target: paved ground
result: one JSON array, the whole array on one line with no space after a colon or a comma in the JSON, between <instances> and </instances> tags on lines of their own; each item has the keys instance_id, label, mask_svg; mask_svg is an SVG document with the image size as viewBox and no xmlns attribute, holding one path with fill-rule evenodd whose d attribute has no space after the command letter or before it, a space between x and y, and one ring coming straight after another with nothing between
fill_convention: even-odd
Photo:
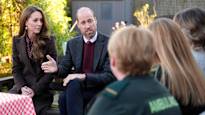
<instances>
[{"instance_id":1,"label":"paved ground","mask_svg":"<svg viewBox=\"0 0 205 115\"><path fill-rule=\"evenodd\" d=\"M52 105L57 106L58 106L58 103L59 93L61 93L56 91L54 94L54 100Z\"/></svg>"}]
</instances>

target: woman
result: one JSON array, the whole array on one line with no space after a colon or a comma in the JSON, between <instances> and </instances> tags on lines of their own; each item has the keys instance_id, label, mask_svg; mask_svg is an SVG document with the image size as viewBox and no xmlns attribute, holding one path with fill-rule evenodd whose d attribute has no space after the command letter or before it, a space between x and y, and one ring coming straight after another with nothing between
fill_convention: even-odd
<instances>
[{"instance_id":1,"label":"woman","mask_svg":"<svg viewBox=\"0 0 205 115\"><path fill-rule=\"evenodd\" d=\"M157 58L158 61L161 66L162 72L160 80L162 84L164 84L176 98L178 101L181 107L181 109L184 115L197 115L203 111L205 110L205 80L202 72L196 63L191 53L190 47L184 35L176 23L169 19L161 18L163 19L158 19L151 23L149 27L155 36L154 42L153 42L156 48Z\"/></svg>"},{"instance_id":2,"label":"woman","mask_svg":"<svg viewBox=\"0 0 205 115\"><path fill-rule=\"evenodd\" d=\"M108 50L110 58L110 65L113 73L119 81L113 83L105 88L105 90L101 93L87 115L154 115L181 115L180 110L177 102L161 84L153 77L148 74L152 66L155 52L153 43L153 37L151 33L146 29L142 28L138 28L134 26L129 26L116 30L112 35L108 44Z\"/></svg>"},{"instance_id":3,"label":"woman","mask_svg":"<svg viewBox=\"0 0 205 115\"><path fill-rule=\"evenodd\" d=\"M192 53L199 66L200 66L203 71L203 72L205 76L205 19L204 21L205 15L205 10L200 8L190 8L186 9L177 13L174 17L174 21L180 26L183 32L186 36L190 42L191 44L192 49Z\"/></svg>"},{"instance_id":4,"label":"woman","mask_svg":"<svg viewBox=\"0 0 205 115\"><path fill-rule=\"evenodd\" d=\"M19 32L18 36L14 37L13 42L12 53L13 53L12 57L13 61L12 73L13 73L15 85L13 87L10 91L10 93L16 93L29 96L33 99L33 101L37 115L45 115L46 110L51 104L53 100L53 96L48 90L49 83L51 82L53 78L53 74L45 74L41 69L41 63L45 61L47 61L46 56L46 55L50 55L56 59L56 52L54 38L49 35L48 30L48 26L43 13L41 9L35 6L28 6L23 12L20 18L20 25Z\"/></svg>"}]
</instances>

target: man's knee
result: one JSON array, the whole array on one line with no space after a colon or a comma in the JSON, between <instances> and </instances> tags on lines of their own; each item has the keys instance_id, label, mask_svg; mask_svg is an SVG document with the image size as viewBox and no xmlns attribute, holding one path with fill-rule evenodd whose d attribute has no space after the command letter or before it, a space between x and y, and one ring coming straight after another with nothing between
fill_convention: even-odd
<instances>
[{"instance_id":1,"label":"man's knee","mask_svg":"<svg viewBox=\"0 0 205 115\"><path fill-rule=\"evenodd\" d=\"M76 89L74 90L80 89L82 85L82 81L78 79L73 79L75 80L71 80L68 84L66 88L68 90L73 90Z\"/></svg>"}]
</instances>

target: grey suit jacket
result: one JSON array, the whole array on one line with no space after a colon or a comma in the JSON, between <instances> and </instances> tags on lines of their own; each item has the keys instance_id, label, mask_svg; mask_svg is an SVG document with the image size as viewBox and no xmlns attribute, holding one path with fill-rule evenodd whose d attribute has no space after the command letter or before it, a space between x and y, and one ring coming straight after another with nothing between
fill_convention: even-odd
<instances>
[{"instance_id":1,"label":"grey suit jacket","mask_svg":"<svg viewBox=\"0 0 205 115\"><path fill-rule=\"evenodd\" d=\"M104 86L109 83L113 81L115 79L111 72L109 64L109 61L107 49L108 37L102 34L98 33L97 40L95 41L94 52L93 73L86 73L86 79L85 81L87 85L87 87L91 87ZM78 36L78 37L72 39L67 42L67 45L66 54L60 64L58 68L58 75L62 77L66 77L67 75L71 73L71 69L74 69L75 74L76 73L80 73L82 70L83 44L83 38L82 36Z\"/></svg>"}]
</instances>

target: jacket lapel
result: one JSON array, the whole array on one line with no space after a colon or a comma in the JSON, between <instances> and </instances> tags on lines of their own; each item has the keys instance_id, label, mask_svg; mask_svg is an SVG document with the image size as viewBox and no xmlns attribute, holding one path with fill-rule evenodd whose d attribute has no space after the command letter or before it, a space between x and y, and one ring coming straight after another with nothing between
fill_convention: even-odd
<instances>
[{"instance_id":1,"label":"jacket lapel","mask_svg":"<svg viewBox=\"0 0 205 115\"><path fill-rule=\"evenodd\" d=\"M94 53L94 59L93 70L95 71L97 66L100 59L101 54L103 50L103 44L104 46L103 42L104 43L99 34L98 33L98 37L95 44Z\"/></svg>"},{"instance_id":2,"label":"jacket lapel","mask_svg":"<svg viewBox=\"0 0 205 115\"><path fill-rule=\"evenodd\" d=\"M80 70L81 69L82 61L83 57L82 59L83 53L82 55L83 49L83 38L81 37L82 38L78 39L75 49L76 50L75 54L76 52L76 66L77 70Z\"/></svg>"},{"instance_id":3,"label":"jacket lapel","mask_svg":"<svg viewBox=\"0 0 205 115\"><path fill-rule=\"evenodd\" d=\"M25 38L24 37L20 38L21 40L20 41L19 48L20 56L22 57L22 61L24 61L25 65L27 65L29 70L33 73L31 74L35 74L35 73L32 68L31 64L26 52L26 47Z\"/></svg>"}]
</instances>

